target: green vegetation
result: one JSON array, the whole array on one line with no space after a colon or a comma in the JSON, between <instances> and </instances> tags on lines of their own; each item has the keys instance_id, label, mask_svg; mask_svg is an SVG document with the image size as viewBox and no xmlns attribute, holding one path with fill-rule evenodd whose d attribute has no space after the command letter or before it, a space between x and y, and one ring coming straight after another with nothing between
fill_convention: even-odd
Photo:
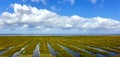
<instances>
[{"instance_id":1,"label":"green vegetation","mask_svg":"<svg viewBox=\"0 0 120 57\"><path fill-rule=\"evenodd\" d=\"M28 57L26 56L32 56L33 52L35 48L38 43L38 39L34 38L36 39L31 39L33 40L29 43L28 44L27 48L25 48L24 52L23 50L23 55L20 57L24 56Z\"/></svg>"},{"instance_id":2,"label":"green vegetation","mask_svg":"<svg viewBox=\"0 0 120 57\"><path fill-rule=\"evenodd\" d=\"M59 45L61 45L70 49L71 50L73 50L75 52L79 52L80 56L85 57L96 57L95 53L96 54L98 53L104 55L109 55L109 52L110 52L114 52L118 54L119 55L112 55L109 57L120 57L120 36L0 36L0 51L3 51L9 48L9 47L13 47L13 48L6 51L2 54L1 53L0 57L11 57L11 56L22 48L26 46L25 50L23 50L20 56L21 57L32 57L33 53L33 52L35 49L37 44L41 45L40 46L40 50L39 48L40 54L40 56L43 57L54 57L50 52L49 48L48 47L47 43L51 45L51 46L55 51L57 53L55 57L75 57L63 48ZM106 51L102 51L101 51L94 48L98 48L102 50L104 50ZM90 52L94 53L93 54L89 53ZM108 52L104 52L107 51L108 51ZM86 51L84 51L85 49ZM86 52L87 50L88 52Z\"/></svg>"},{"instance_id":3,"label":"green vegetation","mask_svg":"<svg viewBox=\"0 0 120 57\"><path fill-rule=\"evenodd\" d=\"M41 38L43 39L39 39L40 45L40 57L52 57L52 56L49 51L47 44L47 39Z\"/></svg>"},{"instance_id":4,"label":"green vegetation","mask_svg":"<svg viewBox=\"0 0 120 57\"><path fill-rule=\"evenodd\" d=\"M57 42L53 39L50 39L49 42L51 46L56 50L54 51L58 51L57 57L74 57L72 55L67 52L62 48L58 45L57 46Z\"/></svg>"},{"instance_id":5,"label":"green vegetation","mask_svg":"<svg viewBox=\"0 0 120 57\"><path fill-rule=\"evenodd\" d=\"M13 55L14 53L18 51L27 44L30 40L31 39L24 39L24 38L20 40L21 39L11 39L10 37L11 40L8 41L12 41L13 40L13 42L9 43L6 44L1 46L1 47L6 46L10 46L11 44L11 47L14 47L8 51L7 51L3 54L0 56L4 56L9 57ZM5 38L5 40L9 39L9 38ZM4 43L4 40L3 41Z\"/></svg>"}]
</instances>

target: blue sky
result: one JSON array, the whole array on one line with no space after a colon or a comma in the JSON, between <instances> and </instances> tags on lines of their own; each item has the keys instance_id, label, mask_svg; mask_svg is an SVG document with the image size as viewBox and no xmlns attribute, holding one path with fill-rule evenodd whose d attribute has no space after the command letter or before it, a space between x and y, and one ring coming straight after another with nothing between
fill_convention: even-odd
<instances>
[{"instance_id":1,"label":"blue sky","mask_svg":"<svg viewBox=\"0 0 120 57\"><path fill-rule=\"evenodd\" d=\"M120 30L120 5L119 0L0 0L0 34L37 34L120 34L119 32Z\"/></svg>"}]
</instances>

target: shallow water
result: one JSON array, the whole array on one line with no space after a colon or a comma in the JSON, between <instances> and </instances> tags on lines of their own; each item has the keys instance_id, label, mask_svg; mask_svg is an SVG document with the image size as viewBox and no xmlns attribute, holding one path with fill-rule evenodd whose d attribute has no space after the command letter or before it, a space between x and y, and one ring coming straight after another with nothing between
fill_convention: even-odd
<instances>
[{"instance_id":1,"label":"shallow water","mask_svg":"<svg viewBox=\"0 0 120 57\"><path fill-rule=\"evenodd\" d=\"M106 51L107 52L110 54L107 56L111 56L120 55L114 52ZM114 49L107 47L108 48L112 50L114 50Z\"/></svg>"},{"instance_id":2,"label":"shallow water","mask_svg":"<svg viewBox=\"0 0 120 57\"><path fill-rule=\"evenodd\" d=\"M80 48L79 49L92 55L97 55L95 54L90 51Z\"/></svg>"},{"instance_id":3,"label":"shallow water","mask_svg":"<svg viewBox=\"0 0 120 57\"><path fill-rule=\"evenodd\" d=\"M64 49L75 57L80 57L80 53L78 52L74 52L76 51L71 50L68 48L59 44L58 45L60 46Z\"/></svg>"},{"instance_id":4,"label":"shallow water","mask_svg":"<svg viewBox=\"0 0 120 57\"><path fill-rule=\"evenodd\" d=\"M88 47L102 52L107 52L109 54L105 56L108 56L106 57L110 56L119 55L117 53L108 51L100 48L98 48L87 46ZM85 46L86 46L86 45L85 44Z\"/></svg>"},{"instance_id":5,"label":"shallow water","mask_svg":"<svg viewBox=\"0 0 120 57\"><path fill-rule=\"evenodd\" d=\"M57 54L58 52L53 49L50 44L47 43L48 48L50 52L53 56L57 56Z\"/></svg>"},{"instance_id":6,"label":"shallow water","mask_svg":"<svg viewBox=\"0 0 120 57\"><path fill-rule=\"evenodd\" d=\"M37 44L35 50L33 52L33 57L40 57L39 45L40 44Z\"/></svg>"},{"instance_id":7,"label":"shallow water","mask_svg":"<svg viewBox=\"0 0 120 57\"><path fill-rule=\"evenodd\" d=\"M88 53L97 57L106 57L108 56L98 53L96 53L96 54L90 51L86 50L82 48L78 48L79 47L73 46L75 47L81 50L83 50L83 51Z\"/></svg>"},{"instance_id":8,"label":"shallow water","mask_svg":"<svg viewBox=\"0 0 120 57\"><path fill-rule=\"evenodd\" d=\"M108 56L98 53L97 52L96 57L106 57Z\"/></svg>"},{"instance_id":9,"label":"shallow water","mask_svg":"<svg viewBox=\"0 0 120 57\"><path fill-rule=\"evenodd\" d=\"M120 47L116 47L119 48L120 48Z\"/></svg>"},{"instance_id":10,"label":"shallow water","mask_svg":"<svg viewBox=\"0 0 120 57\"><path fill-rule=\"evenodd\" d=\"M10 57L16 57L20 56L23 51L24 51L27 46L26 46L22 48L17 52L15 53Z\"/></svg>"},{"instance_id":11,"label":"shallow water","mask_svg":"<svg viewBox=\"0 0 120 57\"><path fill-rule=\"evenodd\" d=\"M4 54L5 52L13 48L15 46L11 46L13 47L10 47L2 51L0 51L0 55Z\"/></svg>"},{"instance_id":12,"label":"shallow water","mask_svg":"<svg viewBox=\"0 0 120 57\"><path fill-rule=\"evenodd\" d=\"M113 52L112 52L105 50L98 48L94 48L94 49L104 52L108 52L110 57L111 56L117 55L117 53ZM92 48L93 48L93 47L92 46Z\"/></svg>"}]
</instances>

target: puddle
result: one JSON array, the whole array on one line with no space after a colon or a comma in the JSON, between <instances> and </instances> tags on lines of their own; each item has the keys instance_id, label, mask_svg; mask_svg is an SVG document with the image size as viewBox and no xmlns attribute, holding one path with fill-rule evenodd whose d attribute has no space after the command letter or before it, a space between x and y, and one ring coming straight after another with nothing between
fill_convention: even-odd
<instances>
[{"instance_id":1,"label":"puddle","mask_svg":"<svg viewBox=\"0 0 120 57\"><path fill-rule=\"evenodd\" d=\"M79 49L92 55L97 55L95 54L90 51L80 48L77 49Z\"/></svg>"},{"instance_id":2,"label":"puddle","mask_svg":"<svg viewBox=\"0 0 120 57\"><path fill-rule=\"evenodd\" d=\"M91 52L91 51L86 50L82 48L78 48L79 47L73 46L75 47L79 49L92 55L95 55L97 57L108 57L102 54L98 53L96 53L96 54Z\"/></svg>"},{"instance_id":3,"label":"puddle","mask_svg":"<svg viewBox=\"0 0 120 57\"><path fill-rule=\"evenodd\" d=\"M79 49L92 55L97 55L95 54L90 51L80 48L79 48L75 46L73 46Z\"/></svg>"},{"instance_id":4,"label":"puddle","mask_svg":"<svg viewBox=\"0 0 120 57\"><path fill-rule=\"evenodd\" d=\"M104 55L103 55L99 53L98 54L97 52L96 57L109 57Z\"/></svg>"},{"instance_id":5,"label":"puddle","mask_svg":"<svg viewBox=\"0 0 120 57\"><path fill-rule=\"evenodd\" d=\"M31 57L40 57L39 46L39 44L37 44L35 50L33 52L33 56Z\"/></svg>"},{"instance_id":6,"label":"puddle","mask_svg":"<svg viewBox=\"0 0 120 57\"><path fill-rule=\"evenodd\" d=\"M15 46L11 46L13 47L10 47L2 51L0 51L0 55L4 54L5 52L13 48Z\"/></svg>"},{"instance_id":7,"label":"puddle","mask_svg":"<svg viewBox=\"0 0 120 57\"><path fill-rule=\"evenodd\" d=\"M16 57L20 56L23 51L24 51L27 46L26 46L22 48L17 52L15 53L10 57Z\"/></svg>"},{"instance_id":8,"label":"puddle","mask_svg":"<svg viewBox=\"0 0 120 57\"><path fill-rule=\"evenodd\" d=\"M64 49L75 57L80 57L80 53L78 52L74 52L76 51L71 50L68 48L59 44L58 45Z\"/></svg>"},{"instance_id":9,"label":"puddle","mask_svg":"<svg viewBox=\"0 0 120 57\"><path fill-rule=\"evenodd\" d=\"M112 52L108 51L104 50L109 53L109 56L113 56L120 55L118 54L114 52ZM108 48L112 50L114 50L114 49L107 47Z\"/></svg>"},{"instance_id":10,"label":"puddle","mask_svg":"<svg viewBox=\"0 0 120 57\"><path fill-rule=\"evenodd\" d=\"M119 48L120 48L120 47L116 47Z\"/></svg>"},{"instance_id":11,"label":"puddle","mask_svg":"<svg viewBox=\"0 0 120 57\"><path fill-rule=\"evenodd\" d=\"M53 56L57 56L58 52L53 49L50 44L47 43L48 48L50 52Z\"/></svg>"},{"instance_id":12,"label":"puddle","mask_svg":"<svg viewBox=\"0 0 120 57\"><path fill-rule=\"evenodd\" d=\"M112 56L119 55L117 53L113 52L112 52L105 50L98 48L92 47L85 45L87 47L97 50L103 52L107 52L109 54L106 56Z\"/></svg>"}]
</instances>

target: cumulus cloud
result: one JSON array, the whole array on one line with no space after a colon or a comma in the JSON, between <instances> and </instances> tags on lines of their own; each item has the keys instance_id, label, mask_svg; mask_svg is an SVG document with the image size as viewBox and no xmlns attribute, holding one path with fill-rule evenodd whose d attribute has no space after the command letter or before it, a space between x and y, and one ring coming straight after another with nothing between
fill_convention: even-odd
<instances>
[{"instance_id":1,"label":"cumulus cloud","mask_svg":"<svg viewBox=\"0 0 120 57\"><path fill-rule=\"evenodd\" d=\"M50 10L42 9L37 9L36 7L26 6L28 5L13 4L14 13L4 12L0 15L0 27L3 27L8 28L12 26L12 27L17 28L15 27L20 27L22 29L34 29L49 28L53 29L52 28L69 29L81 29L86 30L101 29L120 29L120 21L114 20L115 19L105 18L99 17L87 18L81 17L77 15L67 16L62 16L57 14L57 13L49 11Z\"/></svg>"}]
</instances>

